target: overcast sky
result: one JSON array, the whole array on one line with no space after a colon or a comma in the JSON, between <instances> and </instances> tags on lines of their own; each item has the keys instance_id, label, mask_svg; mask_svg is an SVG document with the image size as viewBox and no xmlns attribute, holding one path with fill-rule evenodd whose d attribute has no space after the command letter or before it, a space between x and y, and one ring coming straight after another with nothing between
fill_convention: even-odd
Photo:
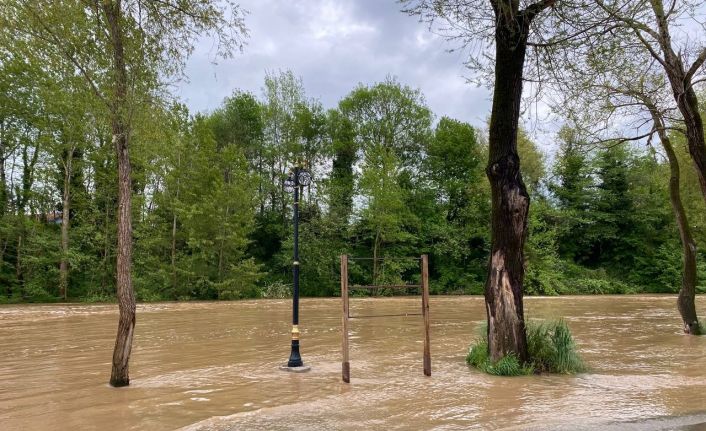
<instances>
[{"instance_id":1,"label":"overcast sky","mask_svg":"<svg viewBox=\"0 0 706 431\"><path fill-rule=\"evenodd\" d=\"M432 34L416 18L400 13L400 5L393 0L243 0L239 3L249 12L245 22L251 34L243 52L228 60L219 60L217 65L212 64L214 59L213 40L202 40L187 65L186 73L189 80L179 85L178 93L192 112L212 110L236 89L247 90L260 97L266 71L291 70L302 78L308 96L319 99L326 108L333 107L359 83L370 84L384 80L387 75L396 76L401 83L421 89L429 106L437 117L448 116L482 127L490 111L490 92L485 88L479 88L464 81L469 72L463 67L464 58L460 52L447 53L452 46L439 37Z\"/></svg>"}]
</instances>

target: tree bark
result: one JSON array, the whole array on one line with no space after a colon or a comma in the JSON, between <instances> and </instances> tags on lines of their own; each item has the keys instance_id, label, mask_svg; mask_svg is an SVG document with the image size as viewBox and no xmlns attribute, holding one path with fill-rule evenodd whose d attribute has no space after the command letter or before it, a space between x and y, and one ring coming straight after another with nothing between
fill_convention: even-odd
<instances>
[{"instance_id":1,"label":"tree bark","mask_svg":"<svg viewBox=\"0 0 706 431\"><path fill-rule=\"evenodd\" d=\"M695 304L695 293L697 278L696 255L696 246L688 222L688 218L682 202L680 190L680 170L679 163L661 117L653 104L649 106L653 120L658 131L659 137L668 159L670 167L670 180L669 184L670 202L675 216L682 245L683 256L682 280L677 303L679 311L683 321L683 329L685 333L698 335L700 330Z\"/></svg>"},{"instance_id":2,"label":"tree bark","mask_svg":"<svg viewBox=\"0 0 706 431\"><path fill-rule=\"evenodd\" d=\"M172 280L172 284L173 292L176 296L177 289L177 285L176 254L176 244L177 222L177 217L176 206L179 200L180 186L179 176L177 179L175 199L172 210L173 211L172 232L171 257ZM180 153L178 153L177 158L177 169L181 169L180 159L181 161Z\"/></svg>"},{"instance_id":3,"label":"tree bark","mask_svg":"<svg viewBox=\"0 0 706 431\"><path fill-rule=\"evenodd\" d=\"M672 46L667 16L665 13L662 0L651 0L651 5L656 18L659 35L659 42L664 58L663 64L675 101L684 121L689 152L696 171L703 197L706 202L706 142L704 136L704 130L702 118L699 110L698 99L694 89L691 77L684 65L680 54L675 52Z\"/></svg>"},{"instance_id":4,"label":"tree bark","mask_svg":"<svg viewBox=\"0 0 706 431\"><path fill-rule=\"evenodd\" d=\"M491 187L491 253L484 293L487 313L489 354L492 360L496 361L510 354L514 355L522 362L528 361L528 355L523 306L524 255L523 249L526 236L529 205L529 196L520 173L520 161L517 149L517 140L524 65L529 21L522 13L508 13L509 4L505 4L505 8L496 8L496 46L494 95L489 130L489 157L486 171Z\"/></svg>"},{"instance_id":5,"label":"tree bark","mask_svg":"<svg viewBox=\"0 0 706 431\"><path fill-rule=\"evenodd\" d=\"M375 236L374 240L373 249L373 266L372 281L372 285L377 285L379 282L378 278L379 266L378 252L381 245L381 239L380 230L378 229ZM373 288L371 291L372 296L378 296L378 288Z\"/></svg>"},{"instance_id":6,"label":"tree bark","mask_svg":"<svg viewBox=\"0 0 706 431\"><path fill-rule=\"evenodd\" d=\"M5 165L7 156L6 154L6 146L4 136L5 125L4 124L4 120L0 120L0 218L6 214L8 206L8 200L6 176Z\"/></svg>"},{"instance_id":7,"label":"tree bark","mask_svg":"<svg viewBox=\"0 0 706 431\"><path fill-rule=\"evenodd\" d=\"M101 279L101 293L107 292L108 276L108 263L109 259L110 247L109 216L110 216L109 212L110 210L107 200L105 206L104 231L103 258L103 267Z\"/></svg>"},{"instance_id":8,"label":"tree bark","mask_svg":"<svg viewBox=\"0 0 706 431\"><path fill-rule=\"evenodd\" d=\"M172 230L171 258L172 280L172 287L175 294L176 294L177 286L176 260L176 243L177 221L176 210L173 215Z\"/></svg>"},{"instance_id":9,"label":"tree bark","mask_svg":"<svg viewBox=\"0 0 706 431\"><path fill-rule=\"evenodd\" d=\"M690 230L686 213L683 206L680 194L680 177L678 161L667 137L667 141L662 141L670 162L670 199L677 223L683 250L683 258L682 281L677 303L679 311L683 321L683 331L688 334L699 334L699 326L695 303L695 291L697 279L696 254L696 245Z\"/></svg>"},{"instance_id":10,"label":"tree bark","mask_svg":"<svg viewBox=\"0 0 706 431\"><path fill-rule=\"evenodd\" d=\"M675 91L675 98L679 109L684 119L686 130L686 135L689 152L696 171L704 200L706 201L706 142L704 138L704 129L702 119L699 111L698 100L690 82L688 86L679 97Z\"/></svg>"},{"instance_id":11,"label":"tree bark","mask_svg":"<svg viewBox=\"0 0 706 431\"><path fill-rule=\"evenodd\" d=\"M60 284L59 282L60 291L60 295L66 302L68 294L69 266L68 258L69 248L70 209L71 189L72 164L74 153L74 149L72 146L67 153L64 162L64 181L63 188L61 238Z\"/></svg>"},{"instance_id":12,"label":"tree bark","mask_svg":"<svg viewBox=\"0 0 706 431\"><path fill-rule=\"evenodd\" d=\"M221 237L218 254L218 281L220 284L223 280L224 265L225 255L225 243L227 220L229 216L229 206L226 206L225 211L225 219L221 226L222 228L220 233Z\"/></svg>"},{"instance_id":13,"label":"tree bark","mask_svg":"<svg viewBox=\"0 0 706 431\"><path fill-rule=\"evenodd\" d=\"M107 21L113 58L114 89L111 113L111 127L117 156L118 178L117 250L116 280L119 309L119 322L114 351L110 384L115 387L129 385L129 359L131 352L135 321L135 299L131 277L132 249L132 221L131 198L132 191L131 166L129 155L129 125L127 119L127 70L125 66L122 26L122 13L120 0L104 0L102 7Z\"/></svg>"}]
</instances>

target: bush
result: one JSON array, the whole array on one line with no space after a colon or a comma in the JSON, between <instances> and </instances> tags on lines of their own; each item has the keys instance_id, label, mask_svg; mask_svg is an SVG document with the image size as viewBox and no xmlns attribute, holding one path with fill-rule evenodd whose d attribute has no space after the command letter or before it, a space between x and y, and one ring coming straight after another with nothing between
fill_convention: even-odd
<instances>
[{"instance_id":1,"label":"bush","mask_svg":"<svg viewBox=\"0 0 706 431\"><path fill-rule=\"evenodd\" d=\"M585 371L586 367L576 351L576 347L568 327L563 319L555 321L543 322L530 322L527 326L527 337L529 360L527 364L521 364L515 355L508 355L493 363L490 359L488 350L487 329L486 324L481 327L481 336L469 349L466 362L484 372L492 375L507 376L529 375L543 372L565 374L573 374Z\"/></svg>"},{"instance_id":2,"label":"bush","mask_svg":"<svg viewBox=\"0 0 706 431\"><path fill-rule=\"evenodd\" d=\"M101 291L96 290L94 291L90 291L80 298L80 302L91 303L108 303L115 302L116 300L115 296Z\"/></svg>"},{"instance_id":3,"label":"bush","mask_svg":"<svg viewBox=\"0 0 706 431\"><path fill-rule=\"evenodd\" d=\"M275 281L266 285L261 294L263 298L278 299L290 298L292 294L291 293L292 286L290 284L286 284L280 281Z\"/></svg>"}]
</instances>

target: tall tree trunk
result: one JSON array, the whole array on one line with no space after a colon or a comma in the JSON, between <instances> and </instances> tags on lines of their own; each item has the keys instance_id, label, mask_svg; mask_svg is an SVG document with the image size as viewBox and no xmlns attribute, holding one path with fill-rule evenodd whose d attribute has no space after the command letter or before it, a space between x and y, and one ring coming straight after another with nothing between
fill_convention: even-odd
<instances>
[{"instance_id":1,"label":"tall tree trunk","mask_svg":"<svg viewBox=\"0 0 706 431\"><path fill-rule=\"evenodd\" d=\"M129 154L129 133L127 101L127 70L125 66L122 26L122 13L120 0L109 1L105 0L102 5L107 20L113 53L114 92L112 101L111 124L113 139L117 155L118 181L117 250L116 280L119 309L119 322L114 351L110 384L115 387L129 385L129 359L131 352L135 321L135 299L131 277L132 249L132 229L131 196L132 192L131 169Z\"/></svg>"},{"instance_id":2,"label":"tall tree trunk","mask_svg":"<svg viewBox=\"0 0 706 431\"><path fill-rule=\"evenodd\" d=\"M171 257L172 281L172 287L175 294L176 294L177 284L176 261L176 243L177 221L177 216L175 211L173 215L172 232Z\"/></svg>"},{"instance_id":3,"label":"tall tree trunk","mask_svg":"<svg viewBox=\"0 0 706 431\"><path fill-rule=\"evenodd\" d=\"M28 152L29 146L29 142L25 142L22 149L22 175L21 188L17 194L17 203L18 215L23 217L28 203L29 203L34 180L35 167L38 160L39 151L38 147L34 147L34 151L30 157Z\"/></svg>"},{"instance_id":4,"label":"tall tree trunk","mask_svg":"<svg viewBox=\"0 0 706 431\"><path fill-rule=\"evenodd\" d=\"M177 176L177 185L175 197L175 201L173 205L172 237L171 252L172 285L174 295L177 291L177 282L176 259L176 244L177 222L177 217L176 206L179 200L180 186L180 180ZM181 160L180 153L178 153L177 164L177 169L181 169L180 160Z\"/></svg>"},{"instance_id":5,"label":"tall tree trunk","mask_svg":"<svg viewBox=\"0 0 706 431\"><path fill-rule=\"evenodd\" d=\"M259 215L262 216L264 213L265 202L266 200L263 194L263 165L262 148L260 147L258 151L258 165L257 169L258 173L258 197L260 201L260 211Z\"/></svg>"},{"instance_id":6,"label":"tall tree trunk","mask_svg":"<svg viewBox=\"0 0 706 431\"><path fill-rule=\"evenodd\" d=\"M699 334L700 329L695 304L695 293L697 278L696 255L696 245L689 226L687 215L682 202L680 191L680 170L679 163L661 117L654 106L650 104L649 108L658 131L659 137L668 159L670 167L670 180L669 184L670 200L677 224L683 251L682 282L677 301L678 309L683 321L683 331L688 334Z\"/></svg>"},{"instance_id":7,"label":"tall tree trunk","mask_svg":"<svg viewBox=\"0 0 706 431\"><path fill-rule=\"evenodd\" d=\"M372 285L376 285L380 282L378 281L379 263L378 255L381 242L381 237L379 229L378 229L375 236L374 240L373 255L373 264ZM373 288L371 292L372 296L378 296L378 288Z\"/></svg>"},{"instance_id":8,"label":"tall tree trunk","mask_svg":"<svg viewBox=\"0 0 706 431\"><path fill-rule=\"evenodd\" d=\"M356 148L352 138L341 143L336 150L332 163L330 195L330 212L336 219L341 221L341 225L347 225L349 219L352 212L352 205L354 190L353 167L356 157Z\"/></svg>"},{"instance_id":9,"label":"tall tree trunk","mask_svg":"<svg viewBox=\"0 0 706 431\"><path fill-rule=\"evenodd\" d=\"M491 253L485 289L485 298L487 314L489 353L492 360L496 361L509 354L515 355L524 363L528 358L523 302L524 257L523 249L526 236L529 205L529 196L520 173L520 161L517 149L518 125L522 92L523 69L526 49L527 31L522 14L504 15L501 9L496 26L496 52L494 96L489 129L489 157L486 171L491 187Z\"/></svg>"},{"instance_id":10,"label":"tall tree trunk","mask_svg":"<svg viewBox=\"0 0 706 431\"><path fill-rule=\"evenodd\" d=\"M103 259L103 267L101 281L101 293L107 292L108 276L107 277L108 272L109 250L110 246L109 223L109 206L106 200L105 207L105 216L103 229L104 229Z\"/></svg>"},{"instance_id":11,"label":"tall tree trunk","mask_svg":"<svg viewBox=\"0 0 706 431\"><path fill-rule=\"evenodd\" d=\"M20 224L20 233L18 236L16 250L16 263L15 265L16 279L19 285L22 297L24 298L24 282L23 278L22 257L22 250L24 227L24 223L23 216L20 216L18 220Z\"/></svg>"},{"instance_id":12,"label":"tall tree trunk","mask_svg":"<svg viewBox=\"0 0 706 431\"><path fill-rule=\"evenodd\" d=\"M4 134L4 120L0 120L0 218L6 214L8 206L7 181L5 168L6 158L7 158L5 145Z\"/></svg>"},{"instance_id":13,"label":"tall tree trunk","mask_svg":"<svg viewBox=\"0 0 706 431\"><path fill-rule=\"evenodd\" d=\"M72 167L72 163L74 154L74 149L72 146L67 153L64 162L64 176L62 208L61 244L60 279L59 288L61 296L65 302L68 296L69 264L68 260L69 248L70 209Z\"/></svg>"},{"instance_id":14,"label":"tall tree trunk","mask_svg":"<svg viewBox=\"0 0 706 431\"><path fill-rule=\"evenodd\" d=\"M690 155L696 171L704 200L706 201L706 142L704 138L704 129L702 119L699 110L698 99L690 82L681 97L677 97L678 105L686 126L686 136Z\"/></svg>"},{"instance_id":15,"label":"tall tree trunk","mask_svg":"<svg viewBox=\"0 0 706 431\"><path fill-rule=\"evenodd\" d=\"M225 259L225 244L226 234L227 220L229 216L229 206L226 206L225 213L225 221L226 222L222 223L221 238L219 246L218 257L218 281L219 283L223 281L223 275Z\"/></svg>"},{"instance_id":16,"label":"tall tree trunk","mask_svg":"<svg viewBox=\"0 0 706 431\"><path fill-rule=\"evenodd\" d=\"M706 202L706 142L704 136L704 130L702 118L699 109L698 99L692 83L692 76L683 63L680 53L676 53L672 46L667 16L665 12L662 0L651 0L651 5L656 18L659 35L659 42L664 58L664 68L670 84L675 101L684 121L689 152L696 171L703 197Z\"/></svg>"}]
</instances>

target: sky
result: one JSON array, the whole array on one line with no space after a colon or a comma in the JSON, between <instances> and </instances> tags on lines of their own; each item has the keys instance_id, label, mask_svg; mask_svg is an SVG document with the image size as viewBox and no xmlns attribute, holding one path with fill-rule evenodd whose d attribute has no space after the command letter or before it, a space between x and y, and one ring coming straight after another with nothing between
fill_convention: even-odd
<instances>
[{"instance_id":1,"label":"sky","mask_svg":"<svg viewBox=\"0 0 706 431\"><path fill-rule=\"evenodd\" d=\"M240 0L241 7L250 12L245 19L250 36L242 52L227 60L215 59L214 40L207 38L200 40L185 69L188 80L177 85L177 93L193 112L213 110L236 89L246 90L260 97L266 72L276 72L289 69L302 78L308 97L320 100L326 109L334 106L360 83L367 85L382 81L389 75L397 78L401 83L421 90L436 117L448 116L483 128L490 112L490 90L465 82L470 73L463 65L465 59L462 51L448 52L454 46L428 31L427 26L415 18L400 12L401 5L394 0Z\"/></svg>"}]
</instances>

